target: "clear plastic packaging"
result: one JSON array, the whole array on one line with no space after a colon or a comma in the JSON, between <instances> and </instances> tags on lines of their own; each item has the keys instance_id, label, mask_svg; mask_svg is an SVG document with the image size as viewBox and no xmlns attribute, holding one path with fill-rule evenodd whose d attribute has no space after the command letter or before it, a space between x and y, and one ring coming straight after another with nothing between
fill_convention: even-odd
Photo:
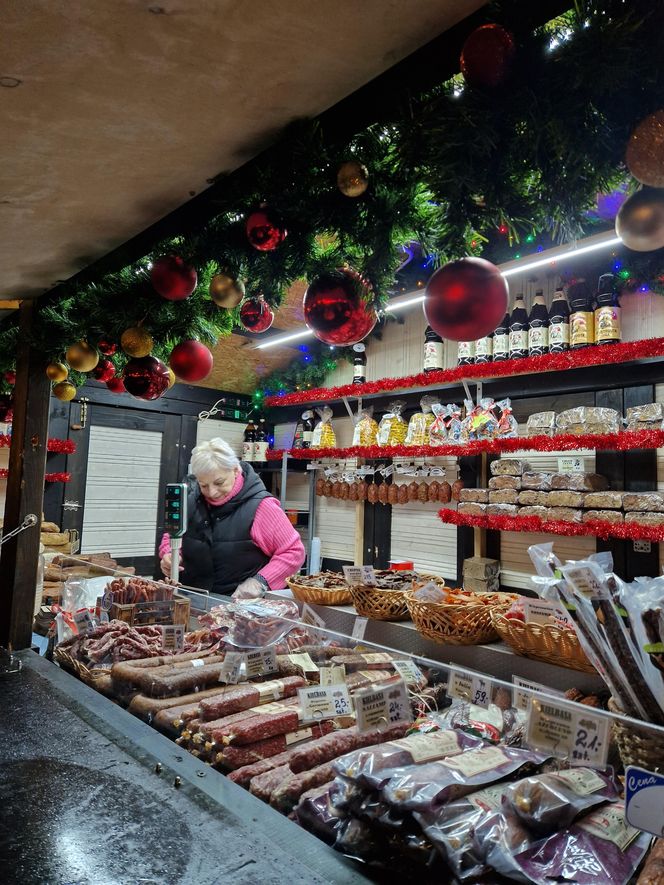
<instances>
[{"instance_id":1,"label":"clear plastic packaging","mask_svg":"<svg viewBox=\"0 0 664 885\"><path fill-rule=\"evenodd\" d=\"M495 413L495 401L490 398L483 398L477 405L473 405L472 401L466 399L465 404L467 414L461 425L461 438L462 442L478 440L494 439L498 433L498 420Z\"/></svg>"},{"instance_id":2,"label":"clear plastic packaging","mask_svg":"<svg viewBox=\"0 0 664 885\"><path fill-rule=\"evenodd\" d=\"M664 403L651 403L638 406L631 407L626 410L625 419L625 423L627 431L650 430L659 430L664 420Z\"/></svg>"},{"instance_id":3,"label":"clear plastic packaging","mask_svg":"<svg viewBox=\"0 0 664 885\"><path fill-rule=\"evenodd\" d=\"M433 405L440 405L438 397L431 395L425 395L420 399L421 411L412 415L409 421L405 443L407 445L420 446L427 445L429 441L429 434L431 426L436 418L433 412Z\"/></svg>"},{"instance_id":4,"label":"clear plastic packaging","mask_svg":"<svg viewBox=\"0 0 664 885\"><path fill-rule=\"evenodd\" d=\"M433 420L429 428L429 436L428 441L429 445L434 446L444 445L448 440L446 421L449 407L444 407L439 403L433 403L432 408Z\"/></svg>"},{"instance_id":5,"label":"clear plastic packaging","mask_svg":"<svg viewBox=\"0 0 664 885\"><path fill-rule=\"evenodd\" d=\"M462 442L462 422L461 418L462 408L455 404L448 404L446 408L446 419L447 441L453 444Z\"/></svg>"},{"instance_id":6,"label":"clear plastic packaging","mask_svg":"<svg viewBox=\"0 0 664 885\"><path fill-rule=\"evenodd\" d=\"M354 428L353 441L353 446L358 446L365 447L377 445L378 424L373 417L373 407L371 406L362 409Z\"/></svg>"},{"instance_id":7,"label":"clear plastic packaging","mask_svg":"<svg viewBox=\"0 0 664 885\"><path fill-rule=\"evenodd\" d=\"M336 448L336 436L331 423L333 412L331 408L327 406L316 410L320 419L314 430L311 444L312 448Z\"/></svg>"},{"instance_id":8,"label":"clear plastic packaging","mask_svg":"<svg viewBox=\"0 0 664 885\"><path fill-rule=\"evenodd\" d=\"M520 477L530 469L530 465L527 461L523 460L508 458L502 458L491 462L490 468L492 476L501 476L506 475Z\"/></svg>"},{"instance_id":9,"label":"clear plastic packaging","mask_svg":"<svg viewBox=\"0 0 664 885\"><path fill-rule=\"evenodd\" d=\"M388 404L388 411L381 419L378 429L378 437L377 441L379 446L397 446L405 443L407 431L407 425L402 414L406 405L405 401L399 400L395 400Z\"/></svg>"},{"instance_id":10,"label":"clear plastic packaging","mask_svg":"<svg viewBox=\"0 0 664 885\"><path fill-rule=\"evenodd\" d=\"M545 435L551 437L555 436L556 428L556 416L554 411L542 411L544 412L534 413L528 417L526 425L526 436L534 436Z\"/></svg>"},{"instance_id":11,"label":"clear plastic packaging","mask_svg":"<svg viewBox=\"0 0 664 885\"><path fill-rule=\"evenodd\" d=\"M501 438L513 438L518 436L518 423L512 412L511 400L507 398L495 404L501 409L501 414L497 428L497 435Z\"/></svg>"},{"instance_id":12,"label":"clear plastic packaging","mask_svg":"<svg viewBox=\"0 0 664 885\"><path fill-rule=\"evenodd\" d=\"M618 433L622 423L621 416L616 410L608 408L581 406L561 412L556 418L556 427L557 433L566 433L577 434L594 433L599 434Z\"/></svg>"}]
</instances>

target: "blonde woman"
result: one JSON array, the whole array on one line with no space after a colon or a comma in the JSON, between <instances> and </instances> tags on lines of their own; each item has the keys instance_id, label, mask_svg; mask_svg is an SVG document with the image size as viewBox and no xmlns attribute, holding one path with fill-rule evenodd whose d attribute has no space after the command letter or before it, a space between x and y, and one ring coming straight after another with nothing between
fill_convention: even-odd
<instances>
[{"instance_id":1,"label":"blonde woman","mask_svg":"<svg viewBox=\"0 0 664 885\"><path fill-rule=\"evenodd\" d=\"M181 555L181 580L186 585L201 588L220 595L232 594L236 598L260 597L268 589L282 589L285 585L285 579L299 571L305 559L305 551L300 537L289 521L276 498L272 496L249 464L239 461L228 444L219 437L196 446L192 452L190 487L188 498L188 528L183 540ZM165 575L170 576L171 562L169 536L165 533L160 546L160 567Z\"/></svg>"}]
</instances>

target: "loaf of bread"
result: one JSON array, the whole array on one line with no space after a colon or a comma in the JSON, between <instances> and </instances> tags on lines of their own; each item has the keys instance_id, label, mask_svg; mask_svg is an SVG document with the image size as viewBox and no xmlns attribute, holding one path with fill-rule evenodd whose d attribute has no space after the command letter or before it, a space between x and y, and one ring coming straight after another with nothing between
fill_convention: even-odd
<instances>
[{"instance_id":1,"label":"loaf of bread","mask_svg":"<svg viewBox=\"0 0 664 885\"><path fill-rule=\"evenodd\" d=\"M621 416L616 410L602 407L587 407L583 406L567 410L558 415L556 421L557 432L578 434L591 433L618 433L621 423Z\"/></svg>"},{"instance_id":2,"label":"loaf of bread","mask_svg":"<svg viewBox=\"0 0 664 885\"><path fill-rule=\"evenodd\" d=\"M517 504L519 496L519 492L512 489L505 489L503 490L489 491L489 503L494 504Z\"/></svg>"},{"instance_id":3,"label":"loaf of bread","mask_svg":"<svg viewBox=\"0 0 664 885\"><path fill-rule=\"evenodd\" d=\"M664 495L654 492L635 493L625 492L623 495L623 507L625 511L648 511L655 512L664 511Z\"/></svg>"},{"instance_id":4,"label":"loaf of bread","mask_svg":"<svg viewBox=\"0 0 664 885\"><path fill-rule=\"evenodd\" d=\"M651 430L660 429L661 425L664 420L664 404L660 403L651 403L633 407L627 409L625 417L626 421L626 429L630 431L642 430Z\"/></svg>"},{"instance_id":5,"label":"loaf of bread","mask_svg":"<svg viewBox=\"0 0 664 885\"><path fill-rule=\"evenodd\" d=\"M473 502L474 503L487 503L489 499L489 493L487 489L471 488L465 488L460 490L459 497L459 501L463 503Z\"/></svg>"},{"instance_id":6,"label":"loaf of bread","mask_svg":"<svg viewBox=\"0 0 664 885\"><path fill-rule=\"evenodd\" d=\"M545 411L543 412L535 413L528 417L526 428L526 435L531 436L546 435L552 437L555 433L556 416L554 411Z\"/></svg>"},{"instance_id":7,"label":"loaf of bread","mask_svg":"<svg viewBox=\"0 0 664 885\"><path fill-rule=\"evenodd\" d=\"M568 507L550 507L548 518L553 521L559 520L561 521L578 522L582 522L582 511Z\"/></svg>"},{"instance_id":8,"label":"loaf of bread","mask_svg":"<svg viewBox=\"0 0 664 885\"><path fill-rule=\"evenodd\" d=\"M518 495L518 502L520 505L531 506L548 506L549 496L550 493L545 491L527 490L523 490Z\"/></svg>"},{"instance_id":9,"label":"loaf of bread","mask_svg":"<svg viewBox=\"0 0 664 885\"><path fill-rule=\"evenodd\" d=\"M664 513L656 512L629 512L625 514L625 523L635 523L645 525L659 526L664 524Z\"/></svg>"},{"instance_id":10,"label":"loaf of bread","mask_svg":"<svg viewBox=\"0 0 664 885\"><path fill-rule=\"evenodd\" d=\"M607 509L620 509L623 505L623 493L614 491L606 491L602 492L590 492L585 494L584 505L586 508Z\"/></svg>"},{"instance_id":11,"label":"loaf of bread","mask_svg":"<svg viewBox=\"0 0 664 885\"><path fill-rule=\"evenodd\" d=\"M504 516L516 516L519 508L513 504L489 504L486 511L489 515Z\"/></svg>"},{"instance_id":12,"label":"loaf of bread","mask_svg":"<svg viewBox=\"0 0 664 885\"><path fill-rule=\"evenodd\" d=\"M583 522L600 521L614 524L618 524L624 521L623 513L617 510L592 509L584 511L583 516Z\"/></svg>"},{"instance_id":13,"label":"loaf of bread","mask_svg":"<svg viewBox=\"0 0 664 885\"><path fill-rule=\"evenodd\" d=\"M552 490L548 495L548 505L552 507L566 507L579 508L584 506L584 495L582 492L567 490Z\"/></svg>"},{"instance_id":14,"label":"loaf of bread","mask_svg":"<svg viewBox=\"0 0 664 885\"><path fill-rule=\"evenodd\" d=\"M458 505L458 512L462 514L471 515L484 515L487 505L483 503L463 502Z\"/></svg>"},{"instance_id":15,"label":"loaf of bread","mask_svg":"<svg viewBox=\"0 0 664 885\"><path fill-rule=\"evenodd\" d=\"M520 477L506 475L501 476L492 476L488 482L488 487L490 491L499 490L507 490L505 489L518 490L521 488L521 481Z\"/></svg>"},{"instance_id":16,"label":"loaf of bread","mask_svg":"<svg viewBox=\"0 0 664 885\"><path fill-rule=\"evenodd\" d=\"M556 490L597 491L603 491L608 489L608 482L606 478L597 474L576 472L574 473L556 473L551 476L551 489Z\"/></svg>"},{"instance_id":17,"label":"loaf of bread","mask_svg":"<svg viewBox=\"0 0 664 885\"><path fill-rule=\"evenodd\" d=\"M551 488L551 474L542 472L525 472L521 478L521 488L524 489L546 491Z\"/></svg>"},{"instance_id":18,"label":"loaf of bread","mask_svg":"<svg viewBox=\"0 0 664 885\"><path fill-rule=\"evenodd\" d=\"M490 468L493 476L500 476L504 475L517 476L521 476L524 472L528 470L530 465L525 461L514 459L499 459L491 463Z\"/></svg>"},{"instance_id":19,"label":"loaf of bread","mask_svg":"<svg viewBox=\"0 0 664 885\"><path fill-rule=\"evenodd\" d=\"M543 520L549 519L549 508L542 506L521 506L518 511L518 516L531 517L537 517Z\"/></svg>"}]
</instances>

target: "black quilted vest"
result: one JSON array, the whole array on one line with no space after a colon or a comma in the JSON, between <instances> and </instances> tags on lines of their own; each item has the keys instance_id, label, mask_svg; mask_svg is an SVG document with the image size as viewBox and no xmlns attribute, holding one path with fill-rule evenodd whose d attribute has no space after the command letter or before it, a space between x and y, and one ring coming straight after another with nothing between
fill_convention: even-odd
<instances>
[{"instance_id":1,"label":"black quilted vest","mask_svg":"<svg viewBox=\"0 0 664 885\"><path fill-rule=\"evenodd\" d=\"M189 477L188 512L188 529L183 539L182 550L184 571L179 578L183 584L207 590L216 594L225 595L231 594L245 579L255 576L270 559L252 542L250 532L258 506L262 500L271 496L251 466L243 462L241 466L244 477L244 485L238 494L223 505L216 507L209 506L202 495L195 479Z\"/></svg>"}]
</instances>

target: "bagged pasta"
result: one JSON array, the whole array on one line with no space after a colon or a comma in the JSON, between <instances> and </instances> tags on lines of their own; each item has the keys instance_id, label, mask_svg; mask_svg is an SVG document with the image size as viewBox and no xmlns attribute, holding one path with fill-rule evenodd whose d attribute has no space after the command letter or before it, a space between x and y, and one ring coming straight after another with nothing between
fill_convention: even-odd
<instances>
[{"instance_id":1,"label":"bagged pasta","mask_svg":"<svg viewBox=\"0 0 664 885\"><path fill-rule=\"evenodd\" d=\"M354 428L353 441L353 446L360 446L365 447L377 445L378 424L373 417L373 406L362 409Z\"/></svg>"},{"instance_id":2,"label":"bagged pasta","mask_svg":"<svg viewBox=\"0 0 664 885\"><path fill-rule=\"evenodd\" d=\"M336 436L331 423L333 412L331 408L326 406L321 409L316 410L320 420L314 429L312 441L312 448L336 448Z\"/></svg>"},{"instance_id":3,"label":"bagged pasta","mask_svg":"<svg viewBox=\"0 0 664 885\"><path fill-rule=\"evenodd\" d=\"M446 420L448 415L447 407L443 407L439 402L432 404L432 411L433 419L429 427L428 444L432 446L438 446L443 445L448 441L447 434Z\"/></svg>"},{"instance_id":4,"label":"bagged pasta","mask_svg":"<svg viewBox=\"0 0 664 885\"><path fill-rule=\"evenodd\" d=\"M432 395L425 395L420 399L421 411L416 413L410 418L405 443L407 445L420 446L428 444L430 428L434 422L435 418L433 411L434 404L440 405L438 398Z\"/></svg>"},{"instance_id":5,"label":"bagged pasta","mask_svg":"<svg viewBox=\"0 0 664 885\"><path fill-rule=\"evenodd\" d=\"M405 401L399 400L395 400L388 404L389 411L382 417L378 429L378 437L377 441L379 446L394 446L404 444L407 432L407 425L403 417L402 413L406 405Z\"/></svg>"},{"instance_id":6,"label":"bagged pasta","mask_svg":"<svg viewBox=\"0 0 664 885\"><path fill-rule=\"evenodd\" d=\"M497 435L501 438L510 438L518 436L518 423L512 413L511 400L507 398L495 404L501 409L501 416L498 422L497 429Z\"/></svg>"}]
</instances>

